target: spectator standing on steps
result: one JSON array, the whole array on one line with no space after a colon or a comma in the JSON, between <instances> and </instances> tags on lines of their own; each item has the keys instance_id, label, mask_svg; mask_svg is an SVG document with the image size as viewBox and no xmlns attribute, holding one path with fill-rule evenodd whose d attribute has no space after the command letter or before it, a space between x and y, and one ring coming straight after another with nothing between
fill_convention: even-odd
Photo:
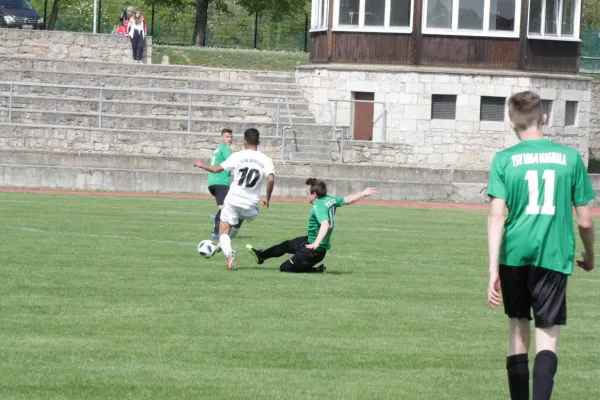
<instances>
[{"instance_id":1,"label":"spectator standing on steps","mask_svg":"<svg viewBox=\"0 0 600 400\"><path fill-rule=\"evenodd\" d=\"M136 10L133 15L133 17L129 20L128 29L128 33L131 39L134 63L142 63L142 59L146 36L147 29L145 20L140 10Z\"/></svg>"}]
</instances>

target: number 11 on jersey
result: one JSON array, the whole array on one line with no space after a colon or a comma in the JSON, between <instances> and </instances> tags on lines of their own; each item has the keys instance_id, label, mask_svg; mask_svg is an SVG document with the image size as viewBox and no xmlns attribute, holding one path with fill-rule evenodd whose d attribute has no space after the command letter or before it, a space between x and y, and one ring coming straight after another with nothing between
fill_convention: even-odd
<instances>
[{"instance_id":1,"label":"number 11 on jersey","mask_svg":"<svg viewBox=\"0 0 600 400\"><path fill-rule=\"evenodd\" d=\"M528 170L525 175L525 179L528 184L529 202L526 208L526 214L531 214L535 215L539 214L546 215L554 215L556 208L553 203L554 199L555 185L555 170L544 170L542 177L544 181L544 188L543 203L541 207L538 203L539 201L539 190L538 171L534 170Z\"/></svg>"}]
</instances>

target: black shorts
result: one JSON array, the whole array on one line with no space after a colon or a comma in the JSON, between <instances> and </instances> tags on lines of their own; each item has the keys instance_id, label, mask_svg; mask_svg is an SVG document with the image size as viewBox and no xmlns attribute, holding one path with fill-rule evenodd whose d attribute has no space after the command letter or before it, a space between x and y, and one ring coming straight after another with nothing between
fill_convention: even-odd
<instances>
[{"instance_id":1,"label":"black shorts","mask_svg":"<svg viewBox=\"0 0 600 400\"><path fill-rule=\"evenodd\" d=\"M307 270L315 266L324 259L326 252L325 250L321 250L309 249L305 247L309 243L307 235L290 240L295 251L290 260L294 267L294 270Z\"/></svg>"},{"instance_id":2,"label":"black shorts","mask_svg":"<svg viewBox=\"0 0 600 400\"><path fill-rule=\"evenodd\" d=\"M217 204L217 205L222 206L227 195L229 190L229 186L225 185L213 185L208 187L210 193L215 197Z\"/></svg>"},{"instance_id":3,"label":"black shorts","mask_svg":"<svg viewBox=\"0 0 600 400\"><path fill-rule=\"evenodd\" d=\"M513 267L500 264L499 273L505 312L509 318L526 318L531 321L531 308L535 319L535 327L544 328L556 325L566 325L566 292L568 275L539 267L529 266Z\"/></svg>"}]
</instances>

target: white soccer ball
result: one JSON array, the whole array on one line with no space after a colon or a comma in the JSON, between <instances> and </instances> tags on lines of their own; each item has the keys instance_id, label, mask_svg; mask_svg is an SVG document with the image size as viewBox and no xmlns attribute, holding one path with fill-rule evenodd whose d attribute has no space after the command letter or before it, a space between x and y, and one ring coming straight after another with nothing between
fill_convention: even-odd
<instances>
[{"instance_id":1,"label":"white soccer ball","mask_svg":"<svg viewBox=\"0 0 600 400\"><path fill-rule=\"evenodd\" d=\"M212 241L208 240L202 240L198 245L197 250L198 248L198 253L201 257L208 258L212 257L215 253L217 249L217 247Z\"/></svg>"}]
</instances>

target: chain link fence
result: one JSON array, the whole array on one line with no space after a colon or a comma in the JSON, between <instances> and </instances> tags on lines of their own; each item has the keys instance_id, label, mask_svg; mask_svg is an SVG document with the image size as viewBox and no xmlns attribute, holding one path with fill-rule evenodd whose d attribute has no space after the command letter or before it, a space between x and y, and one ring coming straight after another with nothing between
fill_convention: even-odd
<instances>
[{"instance_id":1,"label":"chain link fence","mask_svg":"<svg viewBox=\"0 0 600 400\"><path fill-rule=\"evenodd\" d=\"M595 73L600 73L600 30L582 29L581 32L581 47L580 68L580 72Z\"/></svg>"},{"instance_id":2,"label":"chain link fence","mask_svg":"<svg viewBox=\"0 0 600 400\"><path fill-rule=\"evenodd\" d=\"M209 7L208 20L205 36L205 45L211 47L235 48L289 51L308 51L310 14L301 13L275 21L268 15L249 15L247 11L233 2L229 2L227 11L218 10L213 4ZM153 36L153 44L176 45L187 46L192 45L196 10L192 2L180 7L150 6L139 0L124 2L117 0L98 0L97 28L99 33L115 33L119 23L122 10L132 6L142 11L147 24L148 34ZM92 32L94 24L93 17L93 0L58 0L58 13L53 13L54 0L30 0L31 5L44 17L46 29L79 32Z\"/></svg>"}]
</instances>

